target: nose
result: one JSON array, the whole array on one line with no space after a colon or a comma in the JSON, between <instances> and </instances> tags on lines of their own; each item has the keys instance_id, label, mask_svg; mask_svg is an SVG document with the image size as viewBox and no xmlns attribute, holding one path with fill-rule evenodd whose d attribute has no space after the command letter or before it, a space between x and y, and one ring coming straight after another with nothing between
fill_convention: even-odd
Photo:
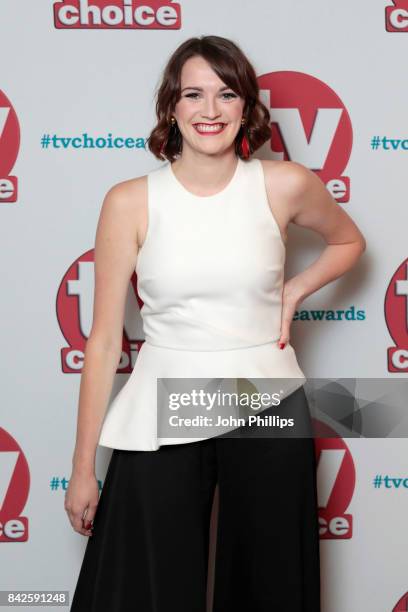
<instances>
[{"instance_id":1,"label":"nose","mask_svg":"<svg viewBox=\"0 0 408 612\"><path fill-rule=\"evenodd\" d=\"M202 110L202 114L203 118L207 119L212 121L220 116L220 113L217 107L217 103L215 99L212 97L207 97L205 100L203 109Z\"/></svg>"}]
</instances>

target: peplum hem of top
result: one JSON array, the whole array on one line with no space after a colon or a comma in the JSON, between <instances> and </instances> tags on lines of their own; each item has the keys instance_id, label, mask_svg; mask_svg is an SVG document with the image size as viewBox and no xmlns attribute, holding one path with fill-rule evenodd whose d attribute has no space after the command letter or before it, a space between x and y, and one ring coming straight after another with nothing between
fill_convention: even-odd
<instances>
[{"instance_id":1,"label":"peplum hem of top","mask_svg":"<svg viewBox=\"0 0 408 612\"><path fill-rule=\"evenodd\" d=\"M183 350L160 346L144 341L141 347L133 369L127 381L108 407L102 426L98 442L99 446L128 450L155 451L163 445L181 444L195 442L213 437L217 434L200 437L159 437L158 432L158 378L179 379L269 379L275 386L278 381L285 398L306 382L306 378L299 366L294 349L289 342L284 349L279 349L277 342L270 341L260 344L232 349L214 350Z\"/></svg>"}]
</instances>

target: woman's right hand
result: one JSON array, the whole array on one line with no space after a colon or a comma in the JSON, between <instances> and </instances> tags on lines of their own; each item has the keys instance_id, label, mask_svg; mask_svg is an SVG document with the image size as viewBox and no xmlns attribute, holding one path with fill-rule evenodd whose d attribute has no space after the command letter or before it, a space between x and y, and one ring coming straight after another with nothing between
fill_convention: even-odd
<instances>
[{"instance_id":1,"label":"woman's right hand","mask_svg":"<svg viewBox=\"0 0 408 612\"><path fill-rule=\"evenodd\" d=\"M98 482L94 474L84 474L74 469L70 478L68 488L66 492L64 506L74 530L83 535L92 535L92 522L94 518L99 499L99 489Z\"/></svg>"}]
</instances>

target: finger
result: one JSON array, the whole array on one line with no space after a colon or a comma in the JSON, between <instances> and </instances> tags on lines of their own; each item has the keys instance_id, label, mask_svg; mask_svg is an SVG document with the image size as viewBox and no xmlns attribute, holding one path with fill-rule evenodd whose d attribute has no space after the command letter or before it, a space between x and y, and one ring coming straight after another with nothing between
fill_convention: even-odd
<instances>
[{"instance_id":1,"label":"finger","mask_svg":"<svg viewBox=\"0 0 408 612\"><path fill-rule=\"evenodd\" d=\"M284 332L284 333L281 334L281 336L278 341L278 345L280 349L284 349L289 343L290 339L289 334Z\"/></svg>"},{"instance_id":2,"label":"finger","mask_svg":"<svg viewBox=\"0 0 408 612\"><path fill-rule=\"evenodd\" d=\"M81 529L79 532L81 534L89 537L93 535L93 533L92 529L88 529L82 528Z\"/></svg>"},{"instance_id":3,"label":"finger","mask_svg":"<svg viewBox=\"0 0 408 612\"><path fill-rule=\"evenodd\" d=\"M285 344L285 345L289 342L290 338L290 328L292 323L295 310L295 305L284 302L282 309L281 322L281 328L280 333L279 344Z\"/></svg>"},{"instance_id":4,"label":"finger","mask_svg":"<svg viewBox=\"0 0 408 612\"><path fill-rule=\"evenodd\" d=\"M90 504L85 512L83 519L85 525L87 525L93 522L98 504L94 504Z\"/></svg>"},{"instance_id":5,"label":"finger","mask_svg":"<svg viewBox=\"0 0 408 612\"><path fill-rule=\"evenodd\" d=\"M92 530L93 528L93 521L88 521L87 519L83 519L82 522L83 527L87 530Z\"/></svg>"},{"instance_id":6,"label":"finger","mask_svg":"<svg viewBox=\"0 0 408 612\"><path fill-rule=\"evenodd\" d=\"M93 525L94 517L96 512L97 504L94 504L89 506L87 510L86 509L85 514L82 518L82 527L84 531L85 529L85 535L92 535L93 531Z\"/></svg>"},{"instance_id":7,"label":"finger","mask_svg":"<svg viewBox=\"0 0 408 612\"><path fill-rule=\"evenodd\" d=\"M73 515L73 526L75 531L84 535L88 535L92 533L90 529L86 529L83 522L82 515L83 513L74 512Z\"/></svg>"},{"instance_id":8,"label":"finger","mask_svg":"<svg viewBox=\"0 0 408 612\"><path fill-rule=\"evenodd\" d=\"M283 318L282 319L281 328L280 333L279 344L285 344L285 345L289 342L290 336L290 331L291 319L287 317Z\"/></svg>"},{"instance_id":9,"label":"finger","mask_svg":"<svg viewBox=\"0 0 408 612\"><path fill-rule=\"evenodd\" d=\"M81 520L81 525L79 529L77 528L77 524L75 521L75 516L72 512L68 512L68 516L71 524L74 530L83 535L88 536L93 535L92 529L88 529L83 526Z\"/></svg>"}]
</instances>

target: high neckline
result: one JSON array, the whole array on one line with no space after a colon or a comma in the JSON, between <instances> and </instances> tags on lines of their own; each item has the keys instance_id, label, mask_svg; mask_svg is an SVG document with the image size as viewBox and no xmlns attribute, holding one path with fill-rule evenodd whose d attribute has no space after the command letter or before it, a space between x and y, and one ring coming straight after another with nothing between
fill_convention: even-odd
<instances>
[{"instance_id":1,"label":"high neckline","mask_svg":"<svg viewBox=\"0 0 408 612\"><path fill-rule=\"evenodd\" d=\"M201 196L193 193L186 188L179 180L176 176L173 170L171 163L169 161L168 167L169 173L171 178L173 182L178 188L181 191L186 195L194 199L204 201L213 200L225 195L232 187L236 180L239 174L242 164L244 163L238 155L237 157L237 163L233 174L230 180L224 188L220 191L214 194L209 195L205 196Z\"/></svg>"}]
</instances>

